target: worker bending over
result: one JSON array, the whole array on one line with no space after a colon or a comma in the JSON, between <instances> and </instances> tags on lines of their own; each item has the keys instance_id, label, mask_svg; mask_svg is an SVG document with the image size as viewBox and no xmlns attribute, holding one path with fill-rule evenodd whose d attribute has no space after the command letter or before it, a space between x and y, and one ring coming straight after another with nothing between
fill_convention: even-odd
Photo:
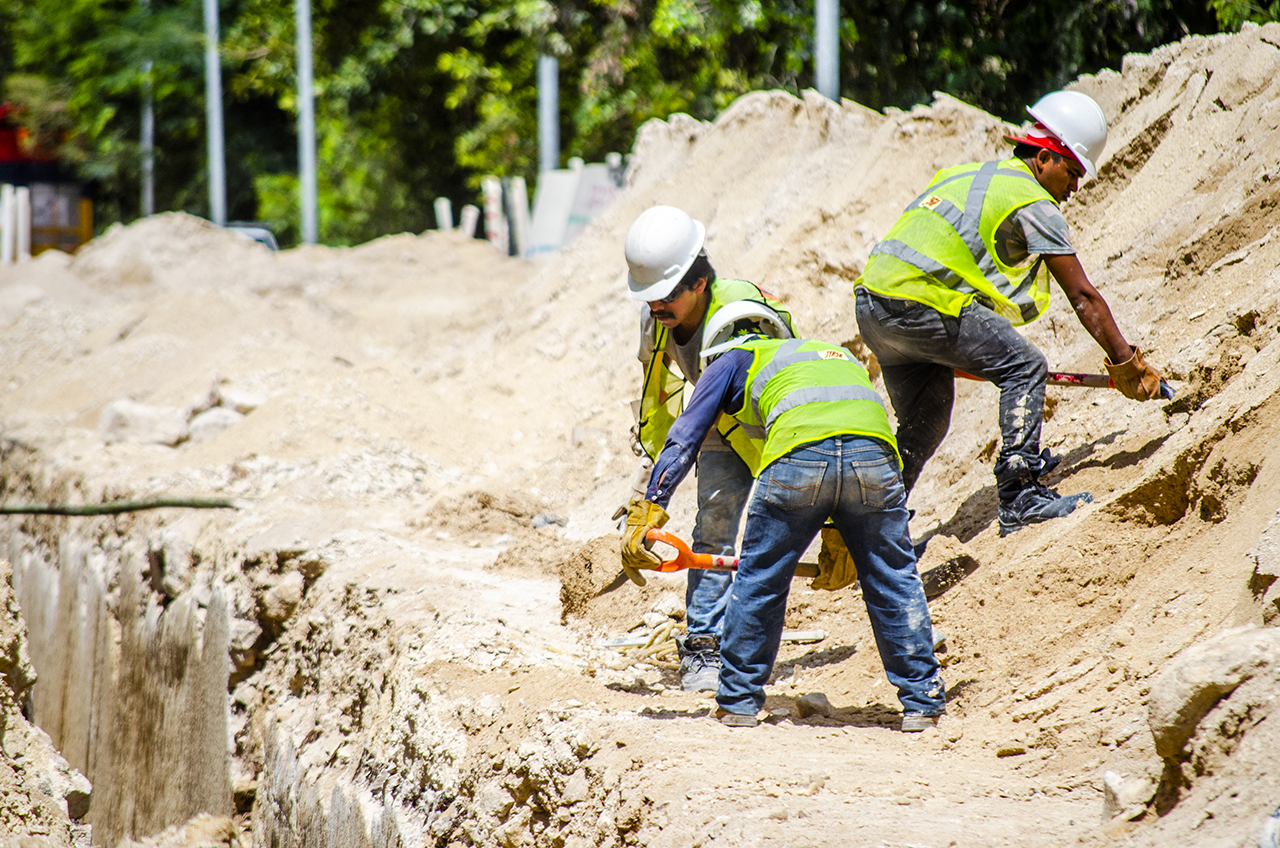
<instances>
[{"instance_id":1,"label":"worker bending over","mask_svg":"<svg viewBox=\"0 0 1280 848\"><path fill-rule=\"evenodd\" d=\"M943 683L933 648L931 620L908 530L908 514L894 437L885 409L866 372L844 349L821 342L779 338L784 329L756 315L733 320L727 306L719 321L707 327L706 367L686 409L674 423L653 469L644 500L631 501L621 554L626 566L651 569L661 563L648 549L647 532L666 523L665 507L692 464L703 439L724 413L764 440L757 468L758 480L749 504L741 554L722 636L717 718L731 726L755 726L780 644L789 589L799 558L829 517L849 547L882 663L904 709L902 730L915 732L934 725L945 706ZM854 580L851 572L839 584Z\"/></svg>"},{"instance_id":2,"label":"worker bending over","mask_svg":"<svg viewBox=\"0 0 1280 848\"><path fill-rule=\"evenodd\" d=\"M778 302L750 282L718 278L704 248L705 227L682 210L668 206L655 206L642 213L631 226L625 244L629 297L642 303L639 359L644 373L642 396L637 405L636 450L651 459L657 456L682 405L685 384L699 382L704 324L729 304L746 303L777 320L792 336L790 315ZM691 547L694 552L730 556L734 553L742 512L753 482L749 466L757 461L761 445L727 417L696 448L698 485L698 508ZM686 691L715 691L720 671L720 638L733 575L727 572L689 571L686 594L686 637L678 641L682 687ZM628 569L628 577L641 586L646 581L636 570Z\"/></svg>"},{"instance_id":3,"label":"worker bending over","mask_svg":"<svg viewBox=\"0 0 1280 848\"><path fill-rule=\"evenodd\" d=\"M1063 289L1077 317L1106 354L1105 365L1117 389L1131 399L1146 400L1158 397L1161 376L1121 334L1103 297L1089 281L1070 241L1068 225L1059 208L1086 173L1093 177L1108 134L1101 107L1083 93L1060 91L1048 94L1027 110L1036 123L1025 136L1005 136L1016 145L1010 159L961 165L940 171L877 245L855 287L857 322L864 341L878 359L897 420L904 482L909 492L949 428L956 369L993 382L999 389L1001 445L994 469L999 497L999 526L1002 537L1030 524L1066 515L1092 498L1089 492L1062 496L1039 481L1058 461L1039 449L1048 364L1043 354L1014 329L1039 317L1050 303L1049 276Z\"/></svg>"}]
</instances>

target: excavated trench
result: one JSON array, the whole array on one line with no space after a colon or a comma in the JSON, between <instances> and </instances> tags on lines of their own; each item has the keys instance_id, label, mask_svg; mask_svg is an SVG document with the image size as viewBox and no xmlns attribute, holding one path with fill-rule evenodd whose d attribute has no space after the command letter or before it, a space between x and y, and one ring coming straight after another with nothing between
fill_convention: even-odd
<instances>
[{"instance_id":1,"label":"excavated trench","mask_svg":"<svg viewBox=\"0 0 1280 848\"><path fill-rule=\"evenodd\" d=\"M316 848L442 845L618 845L634 843L646 803L627 757L602 749L597 731L574 717L489 697L471 699L426 675L448 616L403 615L393 592L322 579L329 564L298 550L249 550L208 543L207 519L170 510L88 518L17 515L0 518L0 550L12 563L14 588L28 629L30 660L39 676L23 711L94 786L87 815L94 845L115 846L123 839L141 839L205 813L232 818L244 844ZM37 455L9 450L0 473L6 502L49 503L85 500L68 480L43 484Z\"/></svg>"}]
</instances>

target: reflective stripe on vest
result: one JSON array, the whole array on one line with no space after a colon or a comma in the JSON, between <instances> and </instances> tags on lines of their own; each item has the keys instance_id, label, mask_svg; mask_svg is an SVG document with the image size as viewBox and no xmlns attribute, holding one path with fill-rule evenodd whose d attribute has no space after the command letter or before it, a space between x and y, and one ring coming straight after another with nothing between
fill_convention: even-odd
<instances>
[{"instance_id":1,"label":"reflective stripe on vest","mask_svg":"<svg viewBox=\"0 0 1280 848\"><path fill-rule=\"evenodd\" d=\"M756 338L736 346L751 353L753 358L747 377L742 408L730 412L745 426L762 426L766 434L760 463L751 470L757 475L772 462L801 446L839 435L855 435L878 439L897 451L896 442L883 401L871 385L866 370L841 347L810 340L776 340Z\"/></svg>"},{"instance_id":2,"label":"reflective stripe on vest","mask_svg":"<svg viewBox=\"0 0 1280 848\"><path fill-rule=\"evenodd\" d=\"M1001 220L1017 208L1042 200L1053 200L1021 161L1015 159L964 166L943 171L907 208L887 236L874 247L863 275L856 284L890 297L909 297L952 315L976 296L1017 325L1036 319L1048 305L1048 284L1041 256L1029 266L1013 267L1000 263L989 245ZM962 243L968 257L938 241L940 231L936 224L944 224ZM910 274L875 263L875 256L891 257L911 268ZM924 274L949 291L931 295L924 283ZM906 236L921 240L922 244L909 244ZM957 205L962 190L964 209ZM968 187L953 185L969 179ZM930 249L940 252L930 256Z\"/></svg>"},{"instance_id":3,"label":"reflective stripe on vest","mask_svg":"<svg viewBox=\"0 0 1280 848\"><path fill-rule=\"evenodd\" d=\"M816 387L792 392L773 406L767 419L760 414L760 400L769 381L784 368L800 362L830 359L822 350L799 351L804 341L795 339L782 342L769 361L754 377L750 401L756 422L763 420L765 433L779 415L803 403L830 400L871 400L883 407L883 401L877 392L854 385L844 386Z\"/></svg>"}]
</instances>

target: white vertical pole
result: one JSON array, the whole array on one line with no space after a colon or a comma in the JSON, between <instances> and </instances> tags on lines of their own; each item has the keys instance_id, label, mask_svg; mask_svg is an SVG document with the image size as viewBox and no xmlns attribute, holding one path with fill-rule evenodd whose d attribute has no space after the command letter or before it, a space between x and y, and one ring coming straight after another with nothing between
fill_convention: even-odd
<instances>
[{"instance_id":1,"label":"white vertical pole","mask_svg":"<svg viewBox=\"0 0 1280 848\"><path fill-rule=\"evenodd\" d=\"M312 33L310 0L295 0L298 101L299 105L298 118L299 171L302 239L305 244L316 244L318 237L317 208L317 174L314 102Z\"/></svg>"},{"instance_id":2,"label":"white vertical pole","mask_svg":"<svg viewBox=\"0 0 1280 848\"><path fill-rule=\"evenodd\" d=\"M510 180L512 225L514 230L516 256L525 257L528 246L528 233L530 225L530 217L527 186L524 177L518 175Z\"/></svg>"},{"instance_id":3,"label":"white vertical pole","mask_svg":"<svg viewBox=\"0 0 1280 848\"><path fill-rule=\"evenodd\" d=\"M538 61L538 111L540 172L558 169L559 165L559 132L558 61L554 56L540 55Z\"/></svg>"},{"instance_id":4,"label":"white vertical pole","mask_svg":"<svg viewBox=\"0 0 1280 848\"><path fill-rule=\"evenodd\" d=\"M16 224L15 228L16 256L18 262L23 262L31 259L31 235L32 213L30 193L30 188L25 186L18 186L15 192L14 204L16 208Z\"/></svg>"},{"instance_id":5,"label":"white vertical pole","mask_svg":"<svg viewBox=\"0 0 1280 848\"><path fill-rule=\"evenodd\" d=\"M453 221L451 201L446 197L439 197L434 202L434 209L436 220L438 230L453 230Z\"/></svg>"},{"instance_id":6,"label":"white vertical pole","mask_svg":"<svg viewBox=\"0 0 1280 848\"><path fill-rule=\"evenodd\" d=\"M815 86L821 94L836 102L840 102L839 85L839 0L816 0L815 7Z\"/></svg>"},{"instance_id":7,"label":"white vertical pole","mask_svg":"<svg viewBox=\"0 0 1280 848\"><path fill-rule=\"evenodd\" d=\"M210 213L211 220L220 226L226 224L226 198L224 144L219 36L218 0L204 0L206 96L206 127L208 158Z\"/></svg>"},{"instance_id":8,"label":"white vertical pole","mask_svg":"<svg viewBox=\"0 0 1280 848\"><path fill-rule=\"evenodd\" d=\"M16 215L14 186L10 184L3 184L0 188L0 265L13 265L15 253L15 243Z\"/></svg>"},{"instance_id":9,"label":"white vertical pole","mask_svg":"<svg viewBox=\"0 0 1280 848\"><path fill-rule=\"evenodd\" d=\"M477 224L479 219L480 211L475 205L468 204L463 206L460 212L460 230L465 233L467 237L474 238Z\"/></svg>"},{"instance_id":10,"label":"white vertical pole","mask_svg":"<svg viewBox=\"0 0 1280 848\"><path fill-rule=\"evenodd\" d=\"M505 256L509 252L507 224L503 208L503 203L501 181L495 176L485 176L482 181L482 189L484 200L484 218L486 239Z\"/></svg>"},{"instance_id":11,"label":"white vertical pole","mask_svg":"<svg viewBox=\"0 0 1280 848\"><path fill-rule=\"evenodd\" d=\"M152 75L153 63L150 59L143 63L143 110L141 120L141 186L140 211L142 216L150 216L155 212L154 199L154 96ZM150 0L142 0L144 9L150 11Z\"/></svg>"}]
</instances>

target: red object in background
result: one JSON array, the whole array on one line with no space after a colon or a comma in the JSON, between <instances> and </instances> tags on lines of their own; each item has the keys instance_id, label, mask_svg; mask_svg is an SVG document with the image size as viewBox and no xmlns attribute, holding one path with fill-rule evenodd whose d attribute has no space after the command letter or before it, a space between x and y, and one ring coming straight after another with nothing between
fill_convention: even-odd
<instances>
[{"instance_id":1,"label":"red object in background","mask_svg":"<svg viewBox=\"0 0 1280 848\"><path fill-rule=\"evenodd\" d=\"M55 157L40 149L27 149L28 132L13 117L21 108L11 103L0 103L0 163L24 163L37 162L42 163L55 161Z\"/></svg>"}]
</instances>

